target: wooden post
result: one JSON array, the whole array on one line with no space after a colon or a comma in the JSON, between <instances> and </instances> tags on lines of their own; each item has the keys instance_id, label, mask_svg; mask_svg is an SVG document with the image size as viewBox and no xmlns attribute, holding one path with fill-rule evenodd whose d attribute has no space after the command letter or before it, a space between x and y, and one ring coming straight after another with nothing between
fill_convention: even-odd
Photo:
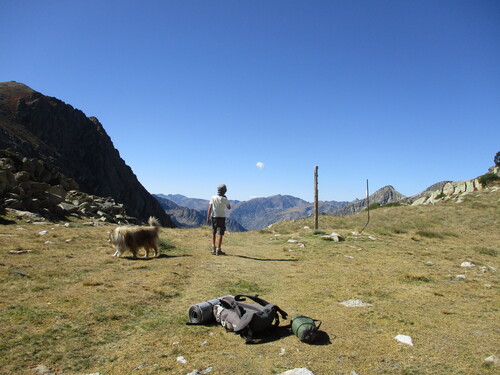
<instances>
[{"instance_id":1,"label":"wooden post","mask_svg":"<svg viewBox=\"0 0 500 375\"><path fill-rule=\"evenodd\" d=\"M319 225L318 224L319 220L318 215L319 208L318 207L318 166L315 166L314 171L314 213L315 217L314 230L318 230Z\"/></svg>"}]
</instances>

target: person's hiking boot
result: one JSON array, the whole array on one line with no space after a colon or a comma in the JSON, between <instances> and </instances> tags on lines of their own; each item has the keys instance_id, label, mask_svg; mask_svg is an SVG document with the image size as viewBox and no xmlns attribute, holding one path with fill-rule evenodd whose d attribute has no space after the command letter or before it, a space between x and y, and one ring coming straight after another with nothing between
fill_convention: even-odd
<instances>
[{"instance_id":1,"label":"person's hiking boot","mask_svg":"<svg viewBox=\"0 0 500 375\"><path fill-rule=\"evenodd\" d=\"M215 245L212 245L211 251L210 251L212 255L217 255L216 253L216 249Z\"/></svg>"},{"instance_id":2,"label":"person's hiking boot","mask_svg":"<svg viewBox=\"0 0 500 375\"><path fill-rule=\"evenodd\" d=\"M216 255L225 255L227 254L220 249L222 248L217 248L216 251Z\"/></svg>"}]
</instances>

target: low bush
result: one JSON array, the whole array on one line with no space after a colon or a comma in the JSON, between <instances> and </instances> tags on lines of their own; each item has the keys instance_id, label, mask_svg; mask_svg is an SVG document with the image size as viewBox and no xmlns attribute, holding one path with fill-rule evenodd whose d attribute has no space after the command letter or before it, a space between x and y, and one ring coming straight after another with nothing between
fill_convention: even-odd
<instances>
[{"instance_id":1,"label":"low bush","mask_svg":"<svg viewBox=\"0 0 500 375\"><path fill-rule=\"evenodd\" d=\"M479 181L483 187L486 187L499 180L500 180L500 178L497 174L493 173L488 173L484 175L483 175L478 178Z\"/></svg>"}]
</instances>

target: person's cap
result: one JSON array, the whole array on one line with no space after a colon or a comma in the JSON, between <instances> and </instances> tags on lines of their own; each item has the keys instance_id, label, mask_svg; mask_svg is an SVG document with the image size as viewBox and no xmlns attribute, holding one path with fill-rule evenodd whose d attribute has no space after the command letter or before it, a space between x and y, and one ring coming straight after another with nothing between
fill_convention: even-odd
<instances>
[{"instance_id":1,"label":"person's cap","mask_svg":"<svg viewBox=\"0 0 500 375\"><path fill-rule=\"evenodd\" d=\"M227 192L227 188L225 184L222 184L217 186L217 192L222 195L226 193Z\"/></svg>"}]
</instances>

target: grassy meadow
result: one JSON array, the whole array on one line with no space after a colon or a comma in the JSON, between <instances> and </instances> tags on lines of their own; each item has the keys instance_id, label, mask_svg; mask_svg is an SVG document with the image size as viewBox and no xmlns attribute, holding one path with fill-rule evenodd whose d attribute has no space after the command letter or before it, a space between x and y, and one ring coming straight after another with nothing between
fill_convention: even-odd
<instances>
[{"instance_id":1,"label":"grassy meadow","mask_svg":"<svg viewBox=\"0 0 500 375\"><path fill-rule=\"evenodd\" d=\"M153 259L114 258L108 235L112 225L87 226L82 222L38 224L10 216L0 226L0 374L35 374L34 368L43 363L56 374L186 374L211 368L213 374L278 374L294 368L304 367L316 374L398 374L403 375L438 374L494 374L499 368L485 363L485 358L500 354L499 254L500 250L500 189L467 196L461 204L450 201L432 206L408 206L381 208L371 211L370 223L361 235L352 235L366 223L366 212L347 218L320 217L319 231L314 231L312 219L279 223L260 231L226 234L223 247L228 256L210 256L210 228L161 230L161 257ZM240 293L257 294L288 312L290 317L304 315L321 320L322 338L314 345L303 343L287 329L282 328L253 345L245 345L244 339L217 325L187 325L189 306L220 296ZM372 306L348 308L338 302L359 299ZM336 231L346 239L342 243L325 240L322 236ZM414 346L406 345L393 339L399 334L411 336ZM471 262L476 266L469 268L461 267L462 262ZM178 357L183 357L187 363L178 362Z\"/></svg>"}]
</instances>

